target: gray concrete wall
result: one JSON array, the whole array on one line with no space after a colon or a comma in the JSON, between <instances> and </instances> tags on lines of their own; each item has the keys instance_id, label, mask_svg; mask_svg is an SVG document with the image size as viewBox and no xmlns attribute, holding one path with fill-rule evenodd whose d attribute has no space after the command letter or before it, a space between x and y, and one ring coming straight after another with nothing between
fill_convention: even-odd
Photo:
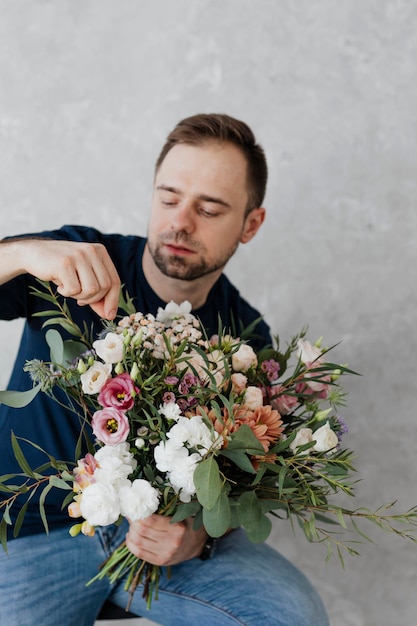
<instances>
[{"instance_id":1,"label":"gray concrete wall","mask_svg":"<svg viewBox=\"0 0 417 626\"><path fill-rule=\"evenodd\" d=\"M254 241L240 249L228 272L243 293L262 310L275 332L286 338L308 322L312 339L324 334L327 345L342 340L337 356L364 375L348 381L349 403L343 414L351 429L346 444L356 451L360 478L355 504L373 507L397 498L403 510L416 503L416 397L417 257L416 235L417 89L416 85L417 5L411 0L188 0L31 0L0 0L0 236L74 223L94 224L106 231L145 233L154 159L166 134L180 118L198 112L224 111L248 121L267 150L270 166L266 225ZM417 547L379 532L373 534L378 545L364 545L360 558L347 558L345 571L336 558L325 564L325 552L277 521L270 541L304 570L320 590L334 626L389 626L416 621ZM4 387L17 344L21 323L0 323L1 366L0 383Z\"/></svg>"}]
</instances>

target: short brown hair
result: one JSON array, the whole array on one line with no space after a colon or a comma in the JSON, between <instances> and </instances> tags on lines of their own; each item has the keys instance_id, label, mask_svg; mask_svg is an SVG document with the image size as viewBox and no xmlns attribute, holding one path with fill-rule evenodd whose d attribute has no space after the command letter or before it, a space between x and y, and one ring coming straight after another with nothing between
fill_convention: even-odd
<instances>
[{"instance_id":1,"label":"short brown hair","mask_svg":"<svg viewBox=\"0 0 417 626\"><path fill-rule=\"evenodd\" d=\"M247 187L249 199L247 209L247 213L256 208L261 206L265 196L268 173L266 158L263 148L258 144L252 131L246 123L224 114L198 114L184 119L178 123L168 136L157 160L155 169L156 173L169 151L177 144L203 145L209 142L230 142L241 150L247 161Z\"/></svg>"}]
</instances>

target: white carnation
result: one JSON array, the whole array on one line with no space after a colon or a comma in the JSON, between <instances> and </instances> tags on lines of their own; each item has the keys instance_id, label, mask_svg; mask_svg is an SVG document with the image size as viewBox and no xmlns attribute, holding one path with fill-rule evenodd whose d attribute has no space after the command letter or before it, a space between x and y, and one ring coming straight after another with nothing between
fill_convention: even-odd
<instances>
[{"instance_id":1,"label":"white carnation","mask_svg":"<svg viewBox=\"0 0 417 626\"><path fill-rule=\"evenodd\" d=\"M196 491L193 476L197 465L201 460L201 456L197 453L195 453L190 455L185 459L175 465L168 475L169 480L176 493L179 493L179 497L182 502L189 502Z\"/></svg>"},{"instance_id":2,"label":"white carnation","mask_svg":"<svg viewBox=\"0 0 417 626\"><path fill-rule=\"evenodd\" d=\"M211 431L204 422L202 416L197 415L190 418L180 417L175 425L170 430L167 435L170 440L176 442L178 446L185 444L192 448L203 449L207 451L211 448L214 439Z\"/></svg>"},{"instance_id":3,"label":"white carnation","mask_svg":"<svg viewBox=\"0 0 417 626\"><path fill-rule=\"evenodd\" d=\"M159 407L159 413L165 416L166 420L172 420L177 421L181 414L181 410L179 406L174 402L170 402L164 404Z\"/></svg>"},{"instance_id":4,"label":"white carnation","mask_svg":"<svg viewBox=\"0 0 417 626\"><path fill-rule=\"evenodd\" d=\"M188 457L188 452L186 448L182 446L179 446L177 442L173 440L169 440L165 441L161 441L154 449L154 456L157 469L162 472L169 472L173 466L174 467L177 462L180 462Z\"/></svg>"},{"instance_id":5,"label":"white carnation","mask_svg":"<svg viewBox=\"0 0 417 626\"><path fill-rule=\"evenodd\" d=\"M137 468L137 462L132 454L129 450L129 445L124 442L113 446L109 445L105 445L96 452L95 456L98 466L94 473L94 478L99 482L113 484L113 485L120 484Z\"/></svg>"},{"instance_id":6,"label":"white carnation","mask_svg":"<svg viewBox=\"0 0 417 626\"><path fill-rule=\"evenodd\" d=\"M146 518L155 513L158 507L160 494L158 490L153 487L148 481L141 479L137 479L128 485L124 486L119 490L120 506L122 515L133 521Z\"/></svg>"},{"instance_id":7,"label":"white carnation","mask_svg":"<svg viewBox=\"0 0 417 626\"><path fill-rule=\"evenodd\" d=\"M85 520L92 526L106 526L115 523L120 516L119 498L116 490L112 485L99 482L92 483L83 491L80 506L81 513Z\"/></svg>"}]
</instances>

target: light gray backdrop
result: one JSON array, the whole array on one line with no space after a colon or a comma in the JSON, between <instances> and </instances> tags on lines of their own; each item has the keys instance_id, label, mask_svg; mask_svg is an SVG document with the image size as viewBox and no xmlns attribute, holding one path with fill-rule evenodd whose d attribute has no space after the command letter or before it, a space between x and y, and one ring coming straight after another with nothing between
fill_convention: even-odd
<instances>
[{"instance_id":1,"label":"light gray backdrop","mask_svg":"<svg viewBox=\"0 0 417 626\"><path fill-rule=\"evenodd\" d=\"M351 429L345 443L357 452L358 477L363 478L352 505L376 506L397 498L401 510L417 503L415 450L416 434L416 237L417 89L416 84L417 4L411 0L102 0L0 0L0 237L74 222L95 225L106 231L145 234L154 162L165 135L179 119L197 112L228 112L250 123L269 155L268 221L254 241L240 249L228 272L241 290L262 312L284 340L308 322L312 340L324 334L326 345L342 341L336 355L363 375L348 381L349 403L343 414ZM321 592L334 626L389 626L414 622L417 611L417 546L380 532L372 533L377 545L363 545L360 558L347 558L344 571L336 558L326 564L324 548L308 544L300 533L294 536L287 524L276 522L270 541L306 572ZM20 323L0 323L1 366L0 383L4 388L18 341ZM262 594L262 580L253 583Z\"/></svg>"}]
</instances>

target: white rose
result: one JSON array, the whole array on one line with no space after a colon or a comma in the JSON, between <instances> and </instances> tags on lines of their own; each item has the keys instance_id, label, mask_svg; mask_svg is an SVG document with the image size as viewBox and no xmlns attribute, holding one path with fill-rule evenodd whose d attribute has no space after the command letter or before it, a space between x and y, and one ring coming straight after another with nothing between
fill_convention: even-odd
<instances>
[{"instance_id":1,"label":"white rose","mask_svg":"<svg viewBox=\"0 0 417 626\"><path fill-rule=\"evenodd\" d=\"M159 321L164 323L172 321L179 318L186 317L190 315L192 309L192 305L188 301L184 301L179 305L174 302L175 301L171 301L163 308L159 306L156 319Z\"/></svg>"},{"instance_id":2,"label":"white rose","mask_svg":"<svg viewBox=\"0 0 417 626\"><path fill-rule=\"evenodd\" d=\"M247 382L247 377L243 374L239 372L240 373L234 373L231 375L232 389L235 394L239 394L246 388Z\"/></svg>"},{"instance_id":3,"label":"white rose","mask_svg":"<svg viewBox=\"0 0 417 626\"><path fill-rule=\"evenodd\" d=\"M123 335L111 332L108 332L104 339L94 341L93 346L98 356L106 363L117 363L123 359L123 343L124 339Z\"/></svg>"},{"instance_id":4,"label":"white rose","mask_svg":"<svg viewBox=\"0 0 417 626\"><path fill-rule=\"evenodd\" d=\"M133 521L146 518L155 513L158 507L160 494L158 490L153 487L148 481L141 479L137 479L128 485L122 487L119 491L121 514Z\"/></svg>"},{"instance_id":5,"label":"white rose","mask_svg":"<svg viewBox=\"0 0 417 626\"><path fill-rule=\"evenodd\" d=\"M307 340L299 339L297 343L298 349L297 355L304 364L311 364L314 360L318 365L320 362L320 358L322 355L322 351L318 347L313 345Z\"/></svg>"},{"instance_id":6,"label":"white rose","mask_svg":"<svg viewBox=\"0 0 417 626\"><path fill-rule=\"evenodd\" d=\"M237 372L246 371L253 365L257 366L258 360L256 354L251 346L246 344L242 344L236 352L232 354L232 364L233 370Z\"/></svg>"},{"instance_id":7,"label":"white rose","mask_svg":"<svg viewBox=\"0 0 417 626\"><path fill-rule=\"evenodd\" d=\"M110 378L111 372L111 365L102 363L97 361L94 361L93 365L85 372L80 377L83 392L90 395L97 394L100 392L106 381Z\"/></svg>"},{"instance_id":8,"label":"white rose","mask_svg":"<svg viewBox=\"0 0 417 626\"><path fill-rule=\"evenodd\" d=\"M208 368L208 364L206 360L202 355L194 350L191 350L189 354L185 360L178 363L177 366L177 370L181 371L185 369L189 373L197 375L203 383L209 382L210 378L207 372Z\"/></svg>"},{"instance_id":9,"label":"white rose","mask_svg":"<svg viewBox=\"0 0 417 626\"><path fill-rule=\"evenodd\" d=\"M245 405L248 409L253 410L263 405L263 395L262 391L259 387L253 386L248 386L245 393L244 402Z\"/></svg>"},{"instance_id":10,"label":"white rose","mask_svg":"<svg viewBox=\"0 0 417 626\"><path fill-rule=\"evenodd\" d=\"M119 500L117 492L113 486L109 484L97 482L89 485L83 492L80 504L80 508L83 518L92 526L106 526L115 523L119 517L120 513Z\"/></svg>"},{"instance_id":11,"label":"white rose","mask_svg":"<svg viewBox=\"0 0 417 626\"><path fill-rule=\"evenodd\" d=\"M334 448L338 443L338 438L336 434L330 427L329 422L325 422L327 423L322 426L313 433L313 438L316 442L313 449L318 452L326 452Z\"/></svg>"},{"instance_id":12,"label":"white rose","mask_svg":"<svg viewBox=\"0 0 417 626\"><path fill-rule=\"evenodd\" d=\"M299 429L297 433L295 438L289 446L291 450L297 454L298 453L297 448L313 441L313 431L309 428L304 427ZM301 453L304 454L308 454L308 450Z\"/></svg>"}]
</instances>

